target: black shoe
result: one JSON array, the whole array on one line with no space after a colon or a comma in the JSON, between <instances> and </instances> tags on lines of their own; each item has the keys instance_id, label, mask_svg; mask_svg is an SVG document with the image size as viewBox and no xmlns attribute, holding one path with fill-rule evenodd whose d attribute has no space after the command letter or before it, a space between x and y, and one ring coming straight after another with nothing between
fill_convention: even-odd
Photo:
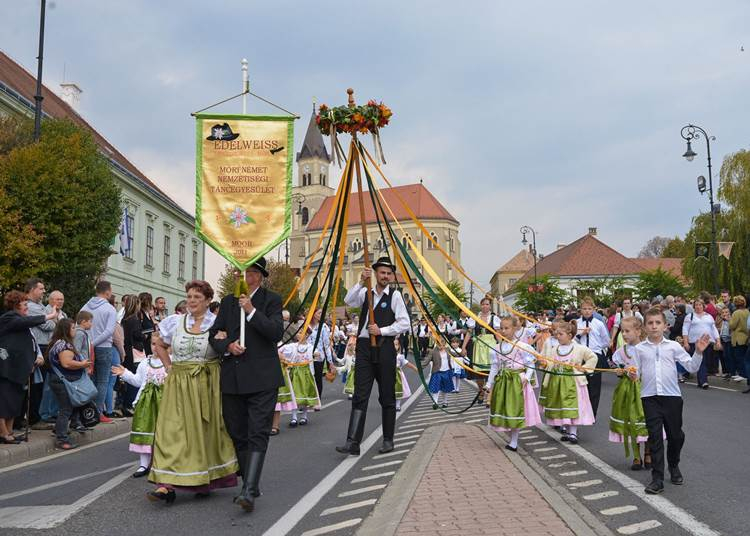
<instances>
[{"instance_id":1,"label":"black shoe","mask_svg":"<svg viewBox=\"0 0 750 536\"><path fill-rule=\"evenodd\" d=\"M709 384L707 383L703 383L700 387L700 388L705 390L709 389Z\"/></svg>"},{"instance_id":2,"label":"black shoe","mask_svg":"<svg viewBox=\"0 0 750 536\"><path fill-rule=\"evenodd\" d=\"M633 464L632 464L630 469L635 471L640 470L643 468L642 462L640 460L636 461L634 460Z\"/></svg>"},{"instance_id":3,"label":"black shoe","mask_svg":"<svg viewBox=\"0 0 750 536\"><path fill-rule=\"evenodd\" d=\"M647 485L644 491L648 494L656 495L662 493L664 490L664 486L662 481L653 480L649 485Z\"/></svg>"},{"instance_id":4,"label":"black shoe","mask_svg":"<svg viewBox=\"0 0 750 536\"><path fill-rule=\"evenodd\" d=\"M170 506L174 502L176 498L176 494L173 489L169 489L162 487L160 487L155 490L147 493L147 497L150 501L154 502L163 501Z\"/></svg>"},{"instance_id":5,"label":"black shoe","mask_svg":"<svg viewBox=\"0 0 750 536\"><path fill-rule=\"evenodd\" d=\"M132 477L135 478L140 478L145 476L149 473L149 469L147 467L141 466L133 473Z\"/></svg>"},{"instance_id":6,"label":"black shoe","mask_svg":"<svg viewBox=\"0 0 750 536\"><path fill-rule=\"evenodd\" d=\"M248 454L246 472L243 476L243 485L241 493L235 500L246 512L253 512L255 499L260 495L259 488L259 482L264 462L265 452L252 451Z\"/></svg>"},{"instance_id":7,"label":"black shoe","mask_svg":"<svg viewBox=\"0 0 750 536\"><path fill-rule=\"evenodd\" d=\"M347 434L347 439L345 445L335 447L336 451L343 454L347 454L356 456L360 456L360 442L364 432L365 419L366 415L365 411L357 409L352 409L350 416Z\"/></svg>"},{"instance_id":8,"label":"black shoe","mask_svg":"<svg viewBox=\"0 0 750 536\"><path fill-rule=\"evenodd\" d=\"M670 480L672 484L677 485L681 485L684 483L684 479L680 471L678 466L670 467L669 469L671 477Z\"/></svg>"},{"instance_id":9,"label":"black shoe","mask_svg":"<svg viewBox=\"0 0 750 536\"><path fill-rule=\"evenodd\" d=\"M382 454L394 451L394 444L392 440L385 440L384 438L381 448L380 447L378 451L381 455Z\"/></svg>"},{"instance_id":10,"label":"black shoe","mask_svg":"<svg viewBox=\"0 0 750 536\"><path fill-rule=\"evenodd\" d=\"M571 444L576 445L574 444L578 444L578 439L576 435L574 434L568 434L567 437L567 441Z\"/></svg>"},{"instance_id":11,"label":"black shoe","mask_svg":"<svg viewBox=\"0 0 750 536\"><path fill-rule=\"evenodd\" d=\"M563 433L560 438L560 439L561 442L565 442L569 441L569 437L567 433Z\"/></svg>"},{"instance_id":12,"label":"black shoe","mask_svg":"<svg viewBox=\"0 0 750 536\"><path fill-rule=\"evenodd\" d=\"M382 408L381 415L382 423L383 443L378 452L382 454L390 452L394 450L394 443L393 439L395 430L396 414L395 407Z\"/></svg>"},{"instance_id":13,"label":"black shoe","mask_svg":"<svg viewBox=\"0 0 750 536\"><path fill-rule=\"evenodd\" d=\"M746 389L742 391L743 394L747 394L750 393L750 388Z\"/></svg>"},{"instance_id":14,"label":"black shoe","mask_svg":"<svg viewBox=\"0 0 750 536\"><path fill-rule=\"evenodd\" d=\"M507 446L503 447L507 450L514 452L517 452L517 447L513 447L509 445L505 445Z\"/></svg>"}]
</instances>

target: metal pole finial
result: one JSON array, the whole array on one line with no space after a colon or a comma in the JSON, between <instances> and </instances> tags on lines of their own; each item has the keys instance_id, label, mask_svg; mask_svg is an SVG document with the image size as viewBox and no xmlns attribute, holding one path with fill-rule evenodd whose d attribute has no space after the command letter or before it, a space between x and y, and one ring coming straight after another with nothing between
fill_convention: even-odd
<instances>
[{"instance_id":1,"label":"metal pole finial","mask_svg":"<svg viewBox=\"0 0 750 536\"><path fill-rule=\"evenodd\" d=\"M355 107L355 101L353 96L354 92L353 88L348 88L346 92L347 92L348 96L348 105L351 109Z\"/></svg>"}]
</instances>

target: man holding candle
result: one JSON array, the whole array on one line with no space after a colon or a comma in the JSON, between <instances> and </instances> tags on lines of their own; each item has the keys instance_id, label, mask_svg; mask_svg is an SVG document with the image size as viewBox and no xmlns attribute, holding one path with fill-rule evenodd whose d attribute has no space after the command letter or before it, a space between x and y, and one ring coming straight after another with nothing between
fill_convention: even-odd
<instances>
[{"instance_id":1,"label":"man holding candle","mask_svg":"<svg viewBox=\"0 0 750 536\"><path fill-rule=\"evenodd\" d=\"M269 438L278 390L284 383L276 346L283 334L282 301L279 295L261 286L263 279L268 276L265 258L261 257L245 271L245 279L238 297L230 295L222 299L218 315L210 332L210 344L223 357L221 367L221 383L223 414L227 430L233 440L243 480L242 490L236 500L246 512L254 510L254 499L260 495L259 482Z\"/></svg>"}]
</instances>

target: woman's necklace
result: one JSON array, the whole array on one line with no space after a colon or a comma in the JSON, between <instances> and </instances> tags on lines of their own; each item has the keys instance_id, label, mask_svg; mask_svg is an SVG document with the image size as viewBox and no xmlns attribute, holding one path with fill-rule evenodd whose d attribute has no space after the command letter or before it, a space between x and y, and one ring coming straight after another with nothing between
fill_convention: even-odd
<instances>
[{"instance_id":1,"label":"woman's necklace","mask_svg":"<svg viewBox=\"0 0 750 536\"><path fill-rule=\"evenodd\" d=\"M565 357L569 356L572 352L574 348L573 344L569 344L561 344L556 347L556 352L559 357ZM567 353L561 353L560 350L563 346L570 346L570 350L567 351Z\"/></svg>"}]
</instances>

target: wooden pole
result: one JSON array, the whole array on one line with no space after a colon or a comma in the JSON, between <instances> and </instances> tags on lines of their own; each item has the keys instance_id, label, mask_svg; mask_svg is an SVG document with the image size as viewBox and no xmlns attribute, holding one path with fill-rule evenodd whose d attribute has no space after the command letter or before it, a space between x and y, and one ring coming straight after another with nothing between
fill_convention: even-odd
<instances>
[{"instance_id":1,"label":"wooden pole","mask_svg":"<svg viewBox=\"0 0 750 536\"><path fill-rule=\"evenodd\" d=\"M357 138L356 133L352 133L352 142L354 150L352 153L352 164L355 167L357 179L358 197L362 236L364 263L365 268L370 268L369 249L367 235L367 227L364 208L359 154L359 150L357 146ZM374 297L371 293L371 279L365 281L366 294L368 298L368 306L369 322L374 324ZM351 109L356 105L353 97L354 89L347 89L348 99L348 105ZM370 334L371 347L376 347L377 345L375 336Z\"/></svg>"}]
</instances>

